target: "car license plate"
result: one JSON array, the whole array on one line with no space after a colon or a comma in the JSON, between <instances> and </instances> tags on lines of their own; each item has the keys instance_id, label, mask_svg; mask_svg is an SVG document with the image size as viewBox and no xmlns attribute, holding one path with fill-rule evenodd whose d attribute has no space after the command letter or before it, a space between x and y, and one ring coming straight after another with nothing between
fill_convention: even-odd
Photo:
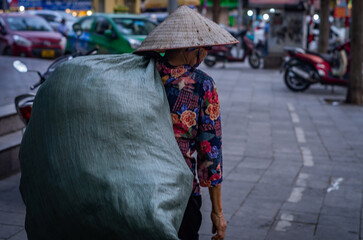
<instances>
[{"instance_id":1,"label":"car license plate","mask_svg":"<svg viewBox=\"0 0 363 240\"><path fill-rule=\"evenodd\" d=\"M46 50L42 50L41 53L41 57L46 58L54 58L55 54L55 51L54 50L44 49Z\"/></svg>"}]
</instances>

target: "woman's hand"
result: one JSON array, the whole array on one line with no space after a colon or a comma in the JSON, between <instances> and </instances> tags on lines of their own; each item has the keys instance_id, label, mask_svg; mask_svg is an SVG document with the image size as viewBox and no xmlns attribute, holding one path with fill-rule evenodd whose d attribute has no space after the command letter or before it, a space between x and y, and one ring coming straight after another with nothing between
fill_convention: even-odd
<instances>
[{"instance_id":1,"label":"woman's hand","mask_svg":"<svg viewBox=\"0 0 363 240\"><path fill-rule=\"evenodd\" d=\"M227 224L224 217L223 212L219 213L220 214L214 213L212 210L211 216L212 224L213 222L212 233L215 234L216 232L216 235L212 237L212 240L223 240L225 237L226 230L227 226Z\"/></svg>"},{"instance_id":2,"label":"woman's hand","mask_svg":"<svg viewBox=\"0 0 363 240\"><path fill-rule=\"evenodd\" d=\"M212 240L222 240L225 238L225 234L227 226L227 224L224 217L222 207L221 186L222 185L218 185L214 187L209 187L209 191L210 197L212 203L212 207L211 218L213 225L212 229L212 233L215 234L216 232L216 235L212 237Z\"/></svg>"}]
</instances>

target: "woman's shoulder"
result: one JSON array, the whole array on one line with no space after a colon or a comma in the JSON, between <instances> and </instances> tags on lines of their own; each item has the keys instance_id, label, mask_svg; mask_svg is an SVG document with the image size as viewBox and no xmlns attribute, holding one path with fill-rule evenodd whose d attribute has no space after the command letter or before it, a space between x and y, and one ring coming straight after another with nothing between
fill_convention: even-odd
<instances>
[{"instance_id":1,"label":"woman's shoulder","mask_svg":"<svg viewBox=\"0 0 363 240\"><path fill-rule=\"evenodd\" d=\"M198 84L196 88L199 93L199 95L204 97L206 93L215 91L216 90L216 86L214 81L213 78L206 73L201 70L197 69L194 72L195 75L194 78Z\"/></svg>"},{"instance_id":2,"label":"woman's shoulder","mask_svg":"<svg viewBox=\"0 0 363 240\"><path fill-rule=\"evenodd\" d=\"M197 68L194 72L195 76L195 80L202 84L205 82L209 82L213 83L214 86L215 82L214 82L213 78L203 71L198 69Z\"/></svg>"}]
</instances>

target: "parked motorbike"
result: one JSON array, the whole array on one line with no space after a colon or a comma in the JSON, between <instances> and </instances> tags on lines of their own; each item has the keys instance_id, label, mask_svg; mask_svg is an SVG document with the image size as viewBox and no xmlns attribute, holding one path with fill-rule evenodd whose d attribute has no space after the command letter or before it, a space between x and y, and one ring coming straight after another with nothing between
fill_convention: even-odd
<instances>
[{"instance_id":1,"label":"parked motorbike","mask_svg":"<svg viewBox=\"0 0 363 240\"><path fill-rule=\"evenodd\" d=\"M55 59L51 65L47 69L43 74L36 70L29 70L27 66L19 60L15 60L13 63L13 67L18 71L23 73L28 72L33 72L37 73L39 77L39 81L35 84L30 87L31 91L37 88L46 81L54 70L62 63L70 60L76 57L82 56L89 55L97 54L98 49L96 48L86 53L82 53L81 51L75 51L75 53L62 56ZM25 93L27 94L22 94L16 97L15 98L15 105L18 115L25 125L27 125L30 119L33 102L35 97L35 93ZM73 28L78 37L82 34L81 29L79 25L74 24Z\"/></svg>"},{"instance_id":2,"label":"parked motorbike","mask_svg":"<svg viewBox=\"0 0 363 240\"><path fill-rule=\"evenodd\" d=\"M204 63L209 67L213 67L217 62L244 62L247 57L249 63L252 68L257 69L261 66L261 57L260 53L256 50L255 45L251 39L246 36L246 29L237 33L230 32L234 37L240 41L241 46L241 50L243 50L243 54L242 57L235 55L238 51L237 47L233 45L219 46L212 47L212 49L208 51L208 56L204 59Z\"/></svg>"},{"instance_id":3,"label":"parked motorbike","mask_svg":"<svg viewBox=\"0 0 363 240\"><path fill-rule=\"evenodd\" d=\"M304 91L309 88L311 84L320 83L324 85L333 85L346 86L348 85L350 62L350 42L347 42L337 47L329 54L321 54L300 48L290 47L286 47L284 48L287 53L281 72L285 71L284 78L284 82L289 89L296 92L300 91Z\"/></svg>"},{"instance_id":4,"label":"parked motorbike","mask_svg":"<svg viewBox=\"0 0 363 240\"><path fill-rule=\"evenodd\" d=\"M263 41L260 39L258 39L256 45L255 43L255 48L257 52L260 57L264 57L265 53L265 45L264 41Z\"/></svg>"}]
</instances>

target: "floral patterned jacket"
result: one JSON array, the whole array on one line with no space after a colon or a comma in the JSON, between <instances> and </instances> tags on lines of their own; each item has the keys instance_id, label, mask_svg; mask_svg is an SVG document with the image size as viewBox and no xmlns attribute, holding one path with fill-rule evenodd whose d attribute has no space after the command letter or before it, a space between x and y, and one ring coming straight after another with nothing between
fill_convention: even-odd
<instances>
[{"instance_id":1,"label":"floral patterned jacket","mask_svg":"<svg viewBox=\"0 0 363 240\"><path fill-rule=\"evenodd\" d=\"M172 122L176 140L188 166L194 174L193 195L200 195L200 186L205 187L212 187L222 183L222 144L221 123L219 101L216 87L212 78L202 71L196 70L188 65L183 65L175 67L171 66L167 61L159 60L157 63L157 69L159 72L165 88L170 107ZM197 151L197 161L193 154Z\"/></svg>"}]
</instances>

